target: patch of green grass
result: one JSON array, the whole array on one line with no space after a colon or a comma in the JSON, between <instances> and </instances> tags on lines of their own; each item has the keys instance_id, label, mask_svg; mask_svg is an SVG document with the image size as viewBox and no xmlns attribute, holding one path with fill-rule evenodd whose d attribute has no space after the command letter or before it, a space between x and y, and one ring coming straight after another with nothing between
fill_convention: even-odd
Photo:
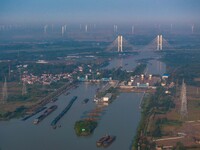
<instances>
[{"instance_id":1,"label":"patch of green grass","mask_svg":"<svg viewBox=\"0 0 200 150\"><path fill-rule=\"evenodd\" d=\"M87 136L91 134L92 134L92 133L97 126L97 122L95 121L91 121L81 120L76 122L74 127L75 131L78 136Z\"/></svg>"}]
</instances>

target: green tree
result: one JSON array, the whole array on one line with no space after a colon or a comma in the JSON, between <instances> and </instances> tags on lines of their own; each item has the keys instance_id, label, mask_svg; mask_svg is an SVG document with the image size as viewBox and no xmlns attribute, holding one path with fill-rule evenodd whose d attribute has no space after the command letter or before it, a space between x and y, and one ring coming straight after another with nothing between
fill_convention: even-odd
<instances>
[{"instance_id":1,"label":"green tree","mask_svg":"<svg viewBox=\"0 0 200 150\"><path fill-rule=\"evenodd\" d=\"M186 150L186 149L183 144L184 143L178 142L177 142L175 147L174 150Z\"/></svg>"}]
</instances>

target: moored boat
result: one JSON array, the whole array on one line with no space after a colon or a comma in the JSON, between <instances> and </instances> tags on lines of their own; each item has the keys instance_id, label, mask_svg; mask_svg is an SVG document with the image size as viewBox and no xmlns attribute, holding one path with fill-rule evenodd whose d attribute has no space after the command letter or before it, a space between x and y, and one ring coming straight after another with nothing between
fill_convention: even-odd
<instances>
[{"instance_id":1,"label":"moored boat","mask_svg":"<svg viewBox=\"0 0 200 150\"><path fill-rule=\"evenodd\" d=\"M34 110L36 111L27 116L22 119L22 121L24 121L32 117L42 111L48 107L42 107L38 108L37 110Z\"/></svg>"},{"instance_id":2,"label":"moored boat","mask_svg":"<svg viewBox=\"0 0 200 150\"><path fill-rule=\"evenodd\" d=\"M44 112L44 113L35 119L34 118L34 122L32 123L37 124L50 114L55 110L57 109L57 105L54 105L50 107L45 111Z\"/></svg>"},{"instance_id":3,"label":"moored boat","mask_svg":"<svg viewBox=\"0 0 200 150\"><path fill-rule=\"evenodd\" d=\"M97 141L96 142L97 147L98 146L102 146L104 142L110 138L110 136L108 135L106 135L102 137Z\"/></svg>"},{"instance_id":4,"label":"moored boat","mask_svg":"<svg viewBox=\"0 0 200 150\"><path fill-rule=\"evenodd\" d=\"M55 118L54 119L51 123L51 126L54 128L59 120L66 114L71 107L74 102L77 98L77 96L74 96L70 101L69 103L59 115Z\"/></svg>"},{"instance_id":5,"label":"moored boat","mask_svg":"<svg viewBox=\"0 0 200 150\"><path fill-rule=\"evenodd\" d=\"M57 101L58 100L57 96L56 98L54 98L50 101L53 103Z\"/></svg>"},{"instance_id":6,"label":"moored boat","mask_svg":"<svg viewBox=\"0 0 200 150\"><path fill-rule=\"evenodd\" d=\"M116 138L116 136L109 136L109 138L103 142L103 147L106 147L110 145Z\"/></svg>"},{"instance_id":7,"label":"moored boat","mask_svg":"<svg viewBox=\"0 0 200 150\"><path fill-rule=\"evenodd\" d=\"M70 93L71 92L67 92L63 94L66 96L70 94Z\"/></svg>"},{"instance_id":8,"label":"moored boat","mask_svg":"<svg viewBox=\"0 0 200 150\"><path fill-rule=\"evenodd\" d=\"M90 100L87 98L83 100L82 103L83 104L85 104Z\"/></svg>"}]
</instances>

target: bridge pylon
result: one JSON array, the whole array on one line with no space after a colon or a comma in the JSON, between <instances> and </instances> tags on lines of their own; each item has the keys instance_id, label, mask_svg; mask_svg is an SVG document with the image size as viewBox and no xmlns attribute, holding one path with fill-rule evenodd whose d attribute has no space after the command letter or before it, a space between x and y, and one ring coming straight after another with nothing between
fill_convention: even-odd
<instances>
[{"instance_id":1,"label":"bridge pylon","mask_svg":"<svg viewBox=\"0 0 200 150\"><path fill-rule=\"evenodd\" d=\"M162 35L158 35L157 38L157 50L162 50L163 46L163 40Z\"/></svg>"},{"instance_id":2,"label":"bridge pylon","mask_svg":"<svg viewBox=\"0 0 200 150\"><path fill-rule=\"evenodd\" d=\"M123 36L119 35L118 38L118 52L123 52Z\"/></svg>"}]
</instances>

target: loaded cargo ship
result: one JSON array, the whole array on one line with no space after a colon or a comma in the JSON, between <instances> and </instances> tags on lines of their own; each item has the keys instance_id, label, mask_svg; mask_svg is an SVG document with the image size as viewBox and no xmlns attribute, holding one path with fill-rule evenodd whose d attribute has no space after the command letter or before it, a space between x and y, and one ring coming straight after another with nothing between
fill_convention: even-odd
<instances>
[{"instance_id":1,"label":"loaded cargo ship","mask_svg":"<svg viewBox=\"0 0 200 150\"><path fill-rule=\"evenodd\" d=\"M51 126L54 128L56 128L56 125L59 120L65 115L65 112L66 114L71 107L74 102L77 98L77 96L74 96L69 103L61 113L51 122Z\"/></svg>"},{"instance_id":2,"label":"loaded cargo ship","mask_svg":"<svg viewBox=\"0 0 200 150\"><path fill-rule=\"evenodd\" d=\"M41 107L36 110L36 111L29 115L23 118L22 121L24 121L32 117L42 111L48 107Z\"/></svg>"},{"instance_id":3,"label":"loaded cargo ship","mask_svg":"<svg viewBox=\"0 0 200 150\"><path fill-rule=\"evenodd\" d=\"M44 113L35 119L34 118L34 122L32 123L37 124L40 122L50 114L57 109L57 105L54 105L50 107L45 111L44 112Z\"/></svg>"}]
</instances>

